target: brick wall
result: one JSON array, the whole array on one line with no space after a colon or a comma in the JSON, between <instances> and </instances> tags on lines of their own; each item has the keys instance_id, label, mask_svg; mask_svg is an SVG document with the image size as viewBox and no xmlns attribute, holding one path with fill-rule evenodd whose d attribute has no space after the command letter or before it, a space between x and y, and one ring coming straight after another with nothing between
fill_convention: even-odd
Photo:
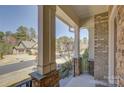
<instances>
[{"instance_id":1,"label":"brick wall","mask_svg":"<svg viewBox=\"0 0 124 93\"><path fill-rule=\"evenodd\" d=\"M124 88L124 6L118 6L117 10L118 8L117 13L117 53L116 56L117 54L116 60L117 58L116 62L117 60L117 69L116 67L117 73L117 85L119 86L123 86Z\"/></svg>"},{"instance_id":2,"label":"brick wall","mask_svg":"<svg viewBox=\"0 0 124 93\"><path fill-rule=\"evenodd\" d=\"M96 15L94 21L95 19L95 29L94 36L95 40L94 44L95 42L95 47L94 51L95 55L94 64L94 78L100 80L106 80L107 82L108 74L108 13L106 12L104 13L103 13Z\"/></svg>"},{"instance_id":3,"label":"brick wall","mask_svg":"<svg viewBox=\"0 0 124 93\"><path fill-rule=\"evenodd\" d=\"M59 85L59 79L60 81L59 72L57 71L53 71L49 73L48 73L45 75L43 76L45 77L40 80L38 80L32 77L32 87L58 87Z\"/></svg>"}]
</instances>

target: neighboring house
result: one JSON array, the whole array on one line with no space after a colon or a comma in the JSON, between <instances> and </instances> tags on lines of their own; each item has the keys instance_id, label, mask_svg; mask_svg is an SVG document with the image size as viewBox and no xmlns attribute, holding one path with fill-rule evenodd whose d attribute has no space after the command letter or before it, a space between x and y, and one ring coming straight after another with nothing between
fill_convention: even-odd
<instances>
[{"instance_id":1,"label":"neighboring house","mask_svg":"<svg viewBox=\"0 0 124 93\"><path fill-rule=\"evenodd\" d=\"M33 38L34 39L29 40L35 43L39 42L38 41L37 39Z\"/></svg>"},{"instance_id":2,"label":"neighboring house","mask_svg":"<svg viewBox=\"0 0 124 93\"><path fill-rule=\"evenodd\" d=\"M38 43L35 43L33 47L32 47L30 51L31 51L31 54L37 54L38 52Z\"/></svg>"},{"instance_id":3,"label":"neighboring house","mask_svg":"<svg viewBox=\"0 0 124 93\"><path fill-rule=\"evenodd\" d=\"M31 54L37 54L38 50L38 43L34 41L30 40L31 41L20 41L17 46L16 45L13 49L13 54L22 54L26 53Z\"/></svg>"}]
</instances>

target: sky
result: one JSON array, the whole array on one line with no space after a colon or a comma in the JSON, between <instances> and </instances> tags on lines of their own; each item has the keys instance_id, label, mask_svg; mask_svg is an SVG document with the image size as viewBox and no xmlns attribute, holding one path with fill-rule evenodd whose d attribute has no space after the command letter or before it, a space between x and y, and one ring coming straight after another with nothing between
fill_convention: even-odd
<instances>
[{"instance_id":1,"label":"sky","mask_svg":"<svg viewBox=\"0 0 124 93\"><path fill-rule=\"evenodd\" d=\"M81 29L80 32L80 39L86 38L89 39L89 36L88 29Z\"/></svg>"},{"instance_id":2,"label":"sky","mask_svg":"<svg viewBox=\"0 0 124 93\"><path fill-rule=\"evenodd\" d=\"M62 36L74 37L74 33L73 32L69 32L69 26L62 21L58 18L56 16L56 38L58 38Z\"/></svg>"},{"instance_id":3,"label":"sky","mask_svg":"<svg viewBox=\"0 0 124 93\"><path fill-rule=\"evenodd\" d=\"M0 31L7 32L5 31L10 31L15 32L18 27L22 25L28 27L28 28L33 27L37 32L38 26L38 21L37 23L38 19L37 20L38 16L37 6L16 6L12 5L14 6L0 6Z\"/></svg>"},{"instance_id":4,"label":"sky","mask_svg":"<svg viewBox=\"0 0 124 93\"><path fill-rule=\"evenodd\" d=\"M33 27L37 32L38 30L38 10L37 6L30 6L32 5L24 6L25 5L21 6L16 6L12 5L14 6L10 5L12 6L0 6L0 31L7 32L5 31L9 31L16 32L17 28L22 25L28 27L28 28ZM61 36L65 36L74 37L74 33L73 32L69 32L69 26L56 17L56 36L57 38ZM84 29L81 29L80 34L80 38L82 38L87 37L88 39L88 31L84 31Z\"/></svg>"},{"instance_id":5,"label":"sky","mask_svg":"<svg viewBox=\"0 0 124 93\"><path fill-rule=\"evenodd\" d=\"M56 37L58 38L62 36L74 37L74 33L69 31L69 26L62 21L58 18L56 16ZM81 29L80 32L80 39L83 39L85 36L88 40L88 30L86 29Z\"/></svg>"}]
</instances>

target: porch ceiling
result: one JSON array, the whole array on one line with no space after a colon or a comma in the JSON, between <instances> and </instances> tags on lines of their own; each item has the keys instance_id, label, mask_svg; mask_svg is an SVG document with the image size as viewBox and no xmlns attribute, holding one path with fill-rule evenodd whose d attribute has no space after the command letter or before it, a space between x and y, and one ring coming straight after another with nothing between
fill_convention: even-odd
<instances>
[{"instance_id":1,"label":"porch ceiling","mask_svg":"<svg viewBox=\"0 0 124 93\"><path fill-rule=\"evenodd\" d=\"M98 14L104 12L108 10L108 6L106 5L66 5L65 7L71 8L69 9L71 10L81 19L82 19Z\"/></svg>"}]
</instances>

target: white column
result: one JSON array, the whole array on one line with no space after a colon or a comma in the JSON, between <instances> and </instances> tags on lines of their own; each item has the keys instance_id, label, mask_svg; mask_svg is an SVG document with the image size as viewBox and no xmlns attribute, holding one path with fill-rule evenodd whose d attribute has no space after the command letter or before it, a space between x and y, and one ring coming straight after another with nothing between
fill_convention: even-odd
<instances>
[{"instance_id":1,"label":"white column","mask_svg":"<svg viewBox=\"0 0 124 93\"><path fill-rule=\"evenodd\" d=\"M88 50L89 56L88 60L91 61L95 60L94 59L94 29L88 29L89 35Z\"/></svg>"},{"instance_id":2,"label":"white column","mask_svg":"<svg viewBox=\"0 0 124 93\"><path fill-rule=\"evenodd\" d=\"M39 6L38 7L38 65L37 69L39 73L43 74L43 6L41 5Z\"/></svg>"},{"instance_id":3,"label":"white column","mask_svg":"<svg viewBox=\"0 0 124 93\"><path fill-rule=\"evenodd\" d=\"M80 32L78 27L76 27L75 30L75 34L74 47L74 58L79 58L80 52L80 48L79 50L80 46L80 33L78 32Z\"/></svg>"},{"instance_id":4,"label":"white column","mask_svg":"<svg viewBox=\"0 0 124 93\"><path fill-rule=\"evenodd\" d=\"M114 84L114 19L116 15L117 9L116 11L117 6L114 6L111 14L109 18L110 18L109 21L109 53L108 57L109 55L108 68L108 80L109 84Z\"/></svg>"}]
</instances>

